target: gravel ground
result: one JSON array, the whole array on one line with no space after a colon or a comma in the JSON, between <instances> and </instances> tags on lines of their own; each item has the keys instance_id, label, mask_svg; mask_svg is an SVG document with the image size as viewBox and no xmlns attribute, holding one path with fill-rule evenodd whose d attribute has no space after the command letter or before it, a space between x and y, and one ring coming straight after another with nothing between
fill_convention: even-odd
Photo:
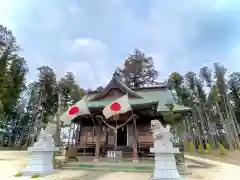
<instances>
[{"instance_id":1,"label":"gravel ground","mask_svg":"<svg viewBox=\"0 0 240 180\"><path fill-rule=\"evenodd\" d=\"M192 159L196 163L192 163L190 160L188 163L192 167L189 169L192 173L192 175L189 175L183 178L185 180L232 180L239 179L240 175L240 166L225 163L221 163L216 161L203 159L203 158L188 156L188 158ZM67 170L57 170L55 174L44 177L38 179L45 180L95 180L130 180L134 179L141 180L148 180L151 174L141 173L135 173L115 172L93 171ZM29 180L31 177L13 177L18 171L25 168L26 164L27 152L21 151L0 151L0 157L1 179L8 180ZM211 165L205 167L204 163Z\"/></svg>"}]
</instances>

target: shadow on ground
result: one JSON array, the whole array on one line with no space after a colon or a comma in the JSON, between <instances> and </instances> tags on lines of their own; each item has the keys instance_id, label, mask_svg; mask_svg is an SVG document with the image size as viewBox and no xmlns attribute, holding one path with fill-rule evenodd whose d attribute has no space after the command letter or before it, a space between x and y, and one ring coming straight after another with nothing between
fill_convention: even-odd
<instances>
[{"instance_id":1,"label":"shadow on ground","mask_svg":"<svg viewBox=\"0 0 240 180\"><path fill-rule=\"evenodd\" d=\"M206 163L200 162L196 160L190 159L186 160L188 161L188 168L190 169L194 169L192 168L196 169L198 168L205 169L206 169L214 167L214 165Z\"/></svg>"},{"instance_id":2,"label":"shadow on ground","mask_svg":"<svg viewBox=\"0 0 240 180\"><path fill-rule=\"evenodd\" d=\"M0 158L0 161L8 161L15 160L17 159L11 158Z\"/></svg>"},{"instance_id":3,"label":"shadow on ground","mask_svg":"<svg viewBox=\"0 0 240 180\"><path fill-rule=\"evenodd\" d=\"M80 180L78 179L85 180L95 180L101 177L102 176L104 176L110 173L111 172L99 171L89 171L83 174L84 175L79 176L69 179L70 180Z\"/></svg>"}]
</instances>

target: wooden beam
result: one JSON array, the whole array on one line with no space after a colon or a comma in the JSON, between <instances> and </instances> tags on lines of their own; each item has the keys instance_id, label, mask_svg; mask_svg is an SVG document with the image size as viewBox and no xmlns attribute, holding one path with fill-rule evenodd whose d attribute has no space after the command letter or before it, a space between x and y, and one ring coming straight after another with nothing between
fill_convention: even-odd
<instances>
[{"instance_id":1,"label":"wooden beam","mask_svg":"<svg viewBox=\"0 0 240 180\"><path fill-rule=\"evenodd\" d=\"M137 128L135 116L133 114L133 156L132 157L134 162L137 162L138 160L137 143L137 136L138 138L137 132Z\"/></svg>"},{"instance_id":2,"label":"wooden beam","mask_svg":"<svg viewBox=\"0 0 240 180\"><path fill-rule=\"evenodd\" d=\"M102 127L102 121L98 119L97 119L96 134L95 138L96 136L96 140L95 155L95 160L97 160L97 162L100 158L100 144L101 146L100 142Z\"/></svg>"}]
</instances>

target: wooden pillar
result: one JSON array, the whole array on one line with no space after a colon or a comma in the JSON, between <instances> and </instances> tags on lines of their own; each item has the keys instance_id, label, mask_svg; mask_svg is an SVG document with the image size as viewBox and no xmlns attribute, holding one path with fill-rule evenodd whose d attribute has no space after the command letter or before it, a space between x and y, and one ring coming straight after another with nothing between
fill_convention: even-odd
<instances>
[{"instance_id":1,"label":"wooden pillar","mask_svg":"<svg viewBox=\"0 0 240 180\"><path fill-rule=\"evenodd\" d=\"M80 121L80 123L78 125L77 138L77 144L79 144L81 139L82 133L82 128L83 130L82 125L82 121Z\"/></svg>"},{"instance_id":2,"label":"wooden pillar","mask_svg":"<svg viewBox=\"0 0 240 180\"><path fill-rule=\"evenodd\" d=\"M101 135L102 125L102 121L98 119L97 122L96 130L96 134L95 138L96 136L96 140L95 155L95 161L98 161L100 158L100 145L101 145L100 141Z\"/></svg>"},{"instance_id":3,"label":"wooden pillar","mask_svg":"<svg viewBox=\"0 0 240 180\"><path fill-rule=\"evenodd\" d=\"M114 142L115 146L114 144L115 148L113 149L117 150L117 144L118 138L117 140L118 136L117 138L118 133L118 129L116 129L115 128L114 134ZM116 126L115 127L117 128L117 126L119 118L119 114L113 116L113 120L115 120L116 124Z\"/></svg>"},{"instance_id":4,"label":"wooden pillar","mask_svg":"<svg viewBox=\"0 0 240 180\"><path fill-rule=\"evenodd\" d=\"M137 142L138 136L136 122L135 116L133 114L133 155L132 156L133 162L138 162L138 157L137 146Z\"/></svg>"},{"instance_id":5,"label":"wooden pillar","mask_svg":"<svg viewBox=\"0 0 240 180\"><path fill-rule=\"evenodd\" d=\"M65 159L73 159L77 160L76 155L76 150L73 145L73 136L71 139L72 130L74 130L75 124L74 126L71 122L69 129L68 145L66 146L68 147L66 152L65 155Z\"/></svg>"},{"instance_id":6,"label":"wooden pillar","mask_svg":"<svg viewBox=\"0 0 240 180\"><path fill-rule=\"evenodd\" d=\"M80 130L79 125L77 125L76 134L75 141L75 145L79 144L80 134Z\"/></svg>"}]
</instances>

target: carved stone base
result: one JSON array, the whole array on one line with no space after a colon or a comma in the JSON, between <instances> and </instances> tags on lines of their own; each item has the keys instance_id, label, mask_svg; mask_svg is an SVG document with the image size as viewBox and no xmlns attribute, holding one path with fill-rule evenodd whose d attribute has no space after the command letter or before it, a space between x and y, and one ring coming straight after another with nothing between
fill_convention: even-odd
<instances>
[{"instance_id":1,"label":"carved stone base","mask_svg":"<svg viewBox=\"0 0 240 180\"><path fill-rule=\"evenodd\" d=\"M35 171L29 170L31 171L25 170L20 171L20 173L24 176L41 175L39 176L42 177L50 175L54 173L55 173L56 170L54 169L50 170L42 171Z\"/></svg>"},{"instance_id":2,"label":"carved stone base","mask_svg":"<svg viewBox=\"0 0 240 180\"><path fill-rule=\"evenodd\" d=\"M58 149L56 148L43 148L45 149L30 147L28 150L29 155L28 159L28 163L26 168L19 173L21 173L25 176L38 175L43 176L48 175L55 172L55 170L53 166L53 153Z\"/></svg>"},{"instance_id":3,"label":"carved stone base","mask_svg":"<svg viewBox=\"0 0 240 180\"><path fill-rule=\"evenodd\" d=\"M153 177L150 179L155 179L162 180L166 179L171 180L179 180L181 179L177 168L175 159L174 154L170 154L166 153L165 154L159 153L155 153L155 167Z\"/></svg>"}]
</instances>

